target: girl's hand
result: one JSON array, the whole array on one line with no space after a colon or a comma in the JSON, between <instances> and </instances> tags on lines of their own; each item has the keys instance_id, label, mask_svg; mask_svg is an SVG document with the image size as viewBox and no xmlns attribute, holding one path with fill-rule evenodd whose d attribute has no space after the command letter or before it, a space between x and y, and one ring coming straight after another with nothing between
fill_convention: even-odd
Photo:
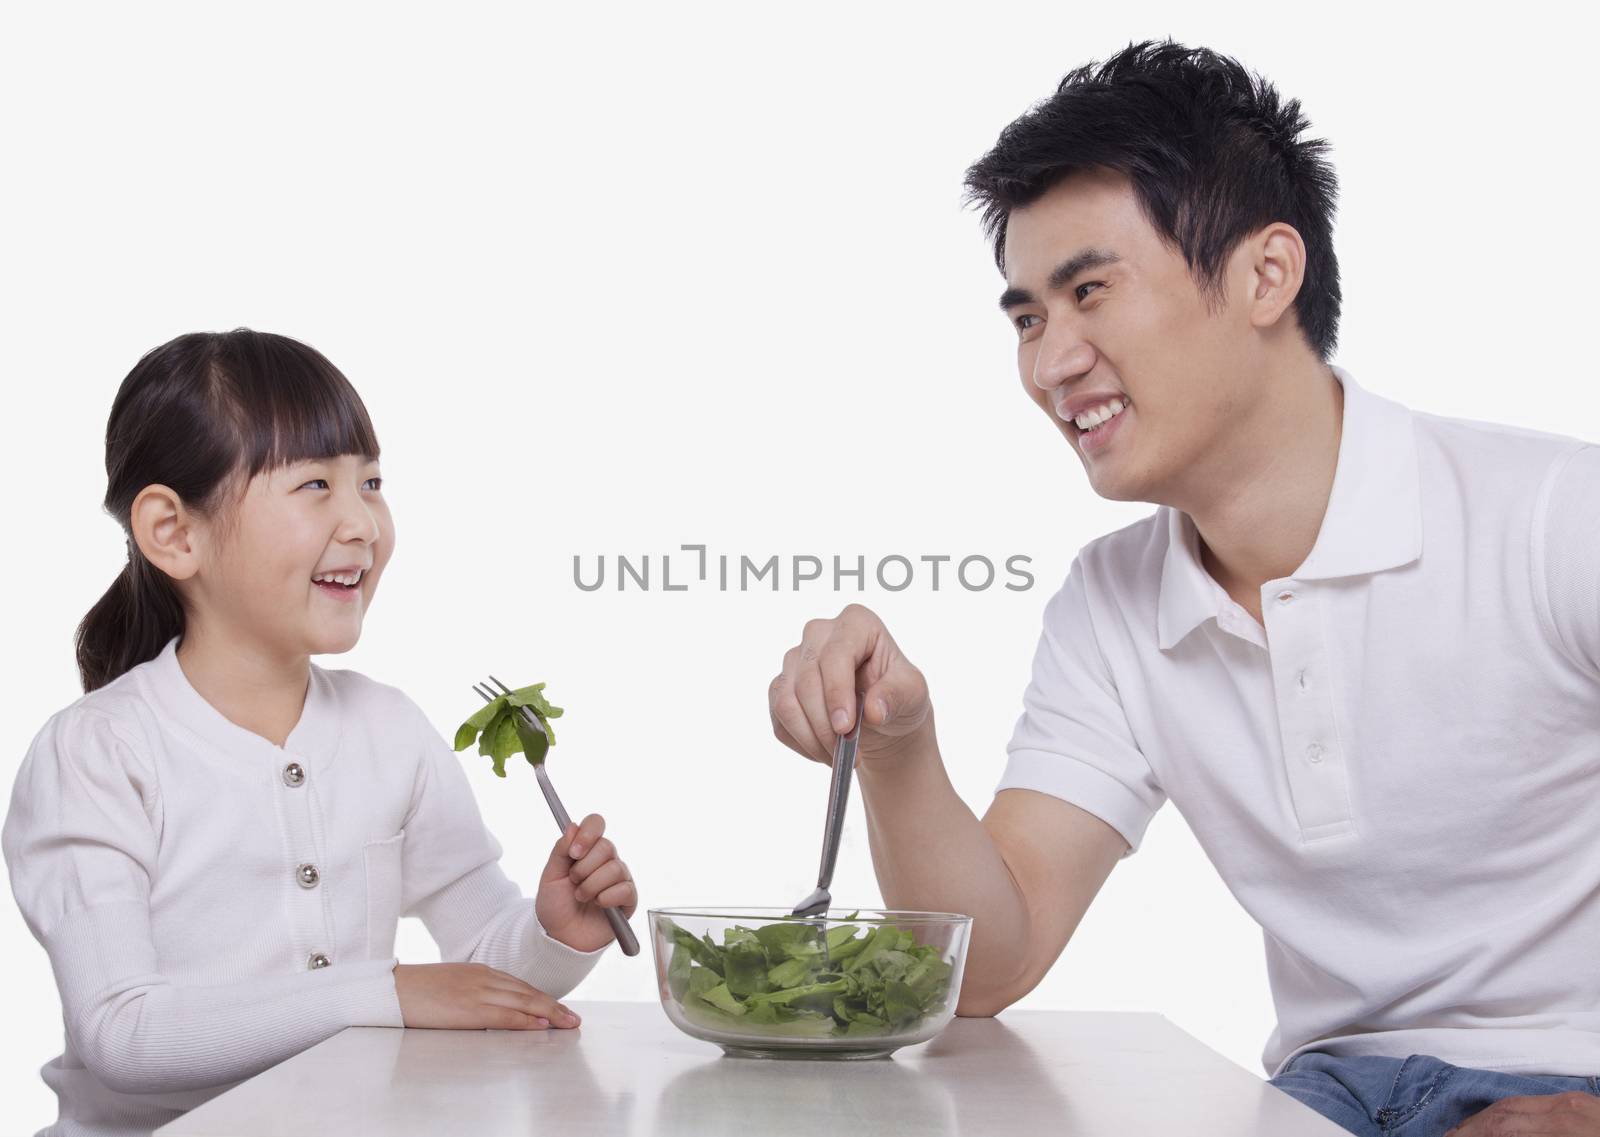
<instances>
[{"instance_id":1,"label":"girl's hand","mask_svg":"<svg viewBox=\"0 0 1600 1137\"><path fill-rule=\"evenodd\" d=\"M579 951L593 951L613 941L614 935L602 907L617 907L626 916L631 916L637 904L637 891L626 866L617 858L614 843L602 836L606 824L600 815L590 814L581 824L571 825L555 845L541 878L536 899L536 912L540 923L551 937Z\"/></svg>"},{"instance_id":2,"label":"girl's hand","mask_svg":"<svg viewBox=\"0 0 1600 1137\"><path fill-rule=\"evenodd\" d=\"M393 969L404 1027L455 1029L525 1029L572 1028L579 1025L579 1017L553 998L512 975L479 963L443 963L418 965L399 964Z\"/></svg>"}]
</instances>

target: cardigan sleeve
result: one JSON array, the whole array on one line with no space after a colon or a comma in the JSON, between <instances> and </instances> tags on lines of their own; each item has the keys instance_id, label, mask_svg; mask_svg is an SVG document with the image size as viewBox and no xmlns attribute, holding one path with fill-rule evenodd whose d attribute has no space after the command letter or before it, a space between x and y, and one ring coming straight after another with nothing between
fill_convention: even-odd
<instances>
[{"instance_id":1,"label":"cardigan sleeve","mask_svg":"<svg viewBox=\"0 0 1600 1137\"><path fill-rule=\"evenodd\" d=\"M416 705L407 700L414 718L413 728L424 752L412 806L404 826L402 914L420 917L439 946L444 961L483 963L517 977L557 999L567 994L591 971L608 945L590 952L579 951L549 936L537 919L534 898L526 898L500 867L502 847L486 827L459 758Z\"/></svg>"},{"instance_id":2,"label":"cardigan sleeve","mask_svg":"<svg viewBox=\"0 0 1600 1137\"><path fill-rule=\"evenodd\" d=\"M157 867L162 798L153 765L138 738L115 715L78 703L52 717L36 737L18 772L0 840L14 895L30 930L49 956L59 991L67 1037L92 1074L112 1090L130 1093L170 1092L216 1086L249 1077L351 1026L400 1026L392 969L395 959L356 961L334 967L213 986L174 985L164 975L152 935L149 898Z\"/></svg>"}]
</instances>

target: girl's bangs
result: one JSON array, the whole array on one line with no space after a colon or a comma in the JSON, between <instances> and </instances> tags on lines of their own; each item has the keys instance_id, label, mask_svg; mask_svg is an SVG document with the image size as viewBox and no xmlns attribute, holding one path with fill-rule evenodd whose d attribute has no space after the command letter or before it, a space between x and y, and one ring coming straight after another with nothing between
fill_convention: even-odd
<instances>
[{"instance_id":1,"label":"girl's bangs","mask_svg":"<svg viewBox=\"0 0 1600 1137\"><path fill-rule=\"evenodd\" d=\"M366 407L346 377L320 353L294 339L257 332L246 340L235 339L219 365L236 409L244 468L249 477L297 462L351 455L375 460L381 451Z\"/></svg>"}]
</instances>

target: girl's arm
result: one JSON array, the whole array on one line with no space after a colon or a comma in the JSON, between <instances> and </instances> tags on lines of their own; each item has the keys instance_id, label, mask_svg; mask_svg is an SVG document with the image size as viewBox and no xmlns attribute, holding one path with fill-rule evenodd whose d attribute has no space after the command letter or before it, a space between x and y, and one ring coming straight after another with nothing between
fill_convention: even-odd
<instances>
[{"instance_id":1,"label":"girl's arm","mask_svg":"<svg viewBox=\"0 0 1600 1137\"><path fill-rule=\"evenodd\" d=\"M479 962L515 976L558 999L570 992L592 969L605 949L581 952L549 937L535 915L535 900L524 895L499 866L502 847L485 826L460 760L417 707L410 703L415 720L414 729L426 748L404 828L402 914L420 917L439 946L444 962Z\"/></svg>"},{"instance_id":2,"label":"girl's arm","mask_svg":"<svg viewBox=\"0 0 1600 1137\"><path fill-rule=\"evenodd\" d=\"M211 1087L247 1078L352 1025L401 1026L390 959L347 962L326 969L213 986L175 985L162 976L150 926L149 891L155 861L159 790L152 768L105 713L79 705L50 719L20 767L1 839L14 893L32 932L48 952L61 996L66 1030L75 1051L94 1075L112 1090L130 1093L159 1093Z\"/></svg>"}]
</instances>

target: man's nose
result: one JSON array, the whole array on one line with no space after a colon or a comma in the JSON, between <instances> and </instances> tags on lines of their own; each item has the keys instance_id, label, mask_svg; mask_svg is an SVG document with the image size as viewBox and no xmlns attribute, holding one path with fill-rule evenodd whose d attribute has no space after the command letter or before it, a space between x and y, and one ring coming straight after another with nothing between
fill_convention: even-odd
<instances>
[{"instance_id":1,"label":"man's nose","mask_svg":"<svg viewBox=\"0 0 1600 1137\"><path fill-rule=\"evenodd\" d=\"M1055 328L1047 328L1035 357L1032 382L1045 393L1052 393L1059 387L1089 372L1094 365L1095 351L1074 329L1057 324Z\"/></svg>"}]
</instances>

